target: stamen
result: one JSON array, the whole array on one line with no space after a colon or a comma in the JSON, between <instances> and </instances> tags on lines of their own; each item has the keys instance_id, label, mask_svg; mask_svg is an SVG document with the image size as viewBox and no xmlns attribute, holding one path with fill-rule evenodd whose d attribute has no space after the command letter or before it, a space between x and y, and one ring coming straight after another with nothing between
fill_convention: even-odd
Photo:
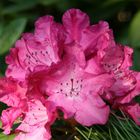
<instances>
[{"instance_id":1,"label":"stamen","mask_svg":"<svg viewBox=\"0 0 140 140\"><path fill-rule=\"evenodd\" d=\"M62 83L60 83L60 87L62 88L58 89L60 90L55 93L60 93L65 95L67 98L68 96L71 97L78 96L79 95L82 88L82 85L83 79L78 80L80 79L76 80L72 78L68 81L70 82Z\"/></svg>"}]
</instances>

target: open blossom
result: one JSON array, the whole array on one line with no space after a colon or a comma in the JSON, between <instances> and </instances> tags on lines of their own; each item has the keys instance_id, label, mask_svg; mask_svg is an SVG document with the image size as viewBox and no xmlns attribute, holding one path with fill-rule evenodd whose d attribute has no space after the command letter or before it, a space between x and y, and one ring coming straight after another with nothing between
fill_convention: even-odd
<instances>
[{"instance_id":1,"label":"open blossom","mask_svg":"<svg viewBox=\"0 0 140 140\"><path fill-rule=\"evenodd\" d=\"M21 132L20 133L15 139L17 140L21 140L24 139L29 140L33 138L36 139L33 137L39 138L42 140L47 139L45 140L49 140L51 138L50 129L50 125L52 124L56 117L55 109L54 108L52 104L51 106L51 102L37 100L35 99L28 99L26 96L27 89L24 87L23 87L16 81L12 79L8 78L3 78L1 79L0 80L0 88L1 86L0 95L0 101L1 101L8 105L10 107L7 109L2 111L1 119L2 123L2 128L4 129L4 133L7 134L9 134L14 123L14 122L18 121L20 124L16 130L17 132ZM39 130L40 130L38 133L36 132ZM35 135L36 133L36 137Z\"/></svg>"},{"instance_id":2,"label":"open blossom","mask_svg":"<svg viewBox=\"0 0 140 140\"><path fill-rule=\"evenodd\" d=\"M64 14L62 19L66 34L66 43L68 44L72 42L74 42L79 45L79 47L83 50L84 50L86 56L97 51L97 50L101 50L112 45L112 46L115 45L114 38L112 32L112 31L109 27L108 23L104 21L100 21L99 23L94 25L90 25L90 21L88 15L77 9L71 9L64 13Z\"/></svg>"},{"instance_id":3,"label":"open blossom","mask_svg":"<svg viewBox=\"0 0 140 140\"><path fill-rule=\"evenodd\" d=\"M135 87L136 80L132 70L130 70L130 68L132 65L132 59L131 61L133 51L132 50L132 49L126 46L118 45L111 48L107 48L105 51L105 54L102 56L101 63L106 72L110 73L114 79L115 81L112 86L108 89L107 98L110 98L112 100L117 97L119 96L123 96L124 95L130 91Z\"/></svg>"},{"instance_id":4,"label":"open blossom","mask_svg":"<svg viewBox=\"0 0 140 140\"><path fill-rule=\"evenodd\" d=\"M102 60L102 63L104 67L104 69L112 74L115 80L114 84L112 84L112 86L104 92L104 99L105 99L110 102L113 108L116 109L120 109L122 110L134 119L135 122L139 125L140 125L140 121L139 120L140 116L139 109L140 108L139 104L134 101L135 97L140 95L140 72L135 72L137 71L130 70L130 68L132 65L132 56L133 50L130 48L126 46L123 46L125 47L119 45L118 47L114 48L115 53L107 52L104 56ZM115 54L116 57L112 56Z\"/></svg>"},{"instance_id":5,"label":"open blossom","mask_svg":"<svg viewBox=\"0 0 140 140\"><path fill-rule=\"evenodd\" d=\"M50 127L54 122L58 116L57 109L61 110L64 114L64 119L74 118L78 122L83 125L88 126L95 124L104 124L107 122L110 111L110 107L106 104L105 100L115 109L121 109L132 117L138 125L140 124L139 120L140 112L139 106L133 99L140 94L140 73L129 69L132 65L132 56L133 50L127 46L125 46L118 44L114 41L113 33L107 22L101 21L97 24L91 26L88 15L77 9L70 9L64 13L62 20L62 24L55 22L52 16L45 16L36 21L34 33L26 33L15 43L15 47L10 49L10 53L6 58L6 62L8 65L6 72L6 77L0 79L0 101L3 102L10 107L2 112L1 120L3 125L4 133L9 134L13 125L16 120L20 120L20 125L16 128L15 132L20 134L14 140L47 140L51 139Z\"/></svg>"},{"instance_id":6,"label":"open blossom","mask_svg":"<svg viewBox=\"0 0 140 140\"><path fill-rule=\"evenodd\" d=\"M109 28L107 23L102 21L95 25L90 25L89 18L86 14L81 11L77 9L70 9L62 16L63 24L61 25L53 21L53 17L47 16L43 17L38 20L35 25L36 26L34 34L28 33L24 34L22 38L16 42L15 48L12 48L10 55L7 56L6 61L9 65L6 72L6 76L11 76L16 79L23 82L23 81L27 80L28 85L27 96L31 95L29 96L32 98L39 98L44 96L44 92L46 92L46 96L48 96L48 101L52 101L56 107L61 108L65 115L65 118L73 117L81 124L89 126L93 124L103 124L107 121L109 113L109 108L101 98L99 93L103 92L104 88L107 88L111 86L113 81L114 81L110 75L101 70L96 70L101 66L95 65L98 68L94 71L94 65L91 60L98 57L97 54L99 50L103 51L104 49L109 47L115 44L113 38L112 32ZM38 76L29 76L32 75L36 75L36 68L41 72L37 72ZM39 84L34 84L37 82L31 82L37 80ZM83 102L87 105L82 107ZM83 112L83 107L85 107L85 112ZM66 102L63 105L63 99ZM90 42L88 45L86 41ZM37 86L38 88L34 87Z\"/></svg>"},{"instance_id":7,"label":"open blossom","mask_svg":"<svg viewBox=\"0 0 140 140\"><path fill-rule=\"evenodd\" d=\"M114 100L113 107L118 109L118 108L120 109L127 114L132 117L133 120L139 125L140 125L140 107L139 102L138 104L135 100L135 96L136 97L140 95L140 72L133 72L133 76L137 77L135 79L135 84L132 84L136 86L132 86L131 84L131 90L128 92L124 92L126 93L122 96L118 97Z\"/></svg>"},{"instance_id":8,"label":"open blossom","mask_svg":"<svg viewBox=\"0 0 140 140\"><path fill-rule=\"evenodd\" d=\"M126 105L120 106L120 107L122 110L123 111L127 114L132 117L132 119L137 123L135 124L140 125L140 107L139 103L137 103L133 102L133 103Z\"/></svg>"},{"instance_id":9,"label":"open blossom","mask_svg":"<svg viewBox=\"0 0 140 140\"><path fill-rule=\"evenodd\" d=\"M49 16L46 16L41 18L36 22L36 29L34 34L30 33L27 33L23 34L22 38L16 42L15 46L16 47L11 49L10 56L9 54L6 58L7 65L8 63L9 65L6 72L7 77L8 76L12 76L12 77L20 80L24 80L25 78L26 71L29 69L31 72L35 66L43 66L41 65L49 66L53 63L57 63L60 59L59 56L61 53L61 42L63 42L63 37L61 40L61 28L58 24L53 21L53 17Z\"/></svg>"},{"instance_id":10,"label":"open blossom","mask_svg":"<svg viewBox=\"0 0 140 140\"><path fill-rule=\"evenodd\" d=\"M20 125L17 129L17 131L21 132L19 134L15 139L16 140L32 140L30 139L36 140L40 139L41 140L49 140L51 137L50 128L50 124L54 121L55 117L53 114L51 116L51 111L53 110L47 110L47 106L45 106L40 102L42 101L36 100L30 100L32 101L28 102L28 111L25 115L25 117Z\"/></svg>"},{"instance_id":11,"label":"open blossom","mask_svg":"<svg viewBox=\"0 0 140 140\"><path fill-rule=\"evenodd\" d=\"M109 28L107 23L102 21L95 25L90 25L89 21L89 17L84 13L77 9L70 9L64 14L63 19L63 25L56 23L51 16L46 16L42 17L36 22L35 27L35 33L29 33L23 34L22 38L16 42L15 47L10 50L10 54L6 57L6 61L8 65L6 72L6 76L11 76L21 81L25 79L26 72L28 69L31 71L37 66L46 66L50 67L52 64L56 64L60 61L62 57L65 52L72 53L81 66L86 66L85 57L89 56L93 53L97 53L97 50L106 48L112 45L110 44L115 44L113 38L112 32ZM64 46L67 44L67 47Z\"/></svg>"},{"instance_id":12,"label":"open blossom","mask_svg":"<svg viewBox=\"0 0 140 140\"><path fill-rule=\"evenodd\" d=\"M26 89L22 88L15 80L8 78L1 78L0 81L0 88L1 86L0 95L0 101L3 102L9 106L10 107L2 112L1 120L3 125L2 126L3 129L5 134L9 134L12 126L13 126L15 120L22 115L22 111L23 113L27 108L25 107L27 107L25 103L26 102L25 95Z\"/></svg>"},{"instance_id":13,"label":"open blossom","mask_svg":"<svg viewBox=\"0 0 140 140\"><path fill-rule=\"evenodd\" d=\"M49 71L44 72L45 71L39 70L34 72L34 76L31 77L33 77L39 78L37 77L43 73L46 73L45 80L45 86L43 83L43 87L45 87L47 95L49 96L47 100L54 102L55 105L63 111L65 116L63 117L68 118L73 117L81 124L89 126L93 124L103 124L107 121L109 113L109 108L100 97L99 92L103 92L102 91L106 86L106 88L111 86L113 81L109 74L100 74L94 75L83 70L76 62L76 61L68 57L64 57L64 60L58 65L55 66Z\"/></svg>"}]
</instances>

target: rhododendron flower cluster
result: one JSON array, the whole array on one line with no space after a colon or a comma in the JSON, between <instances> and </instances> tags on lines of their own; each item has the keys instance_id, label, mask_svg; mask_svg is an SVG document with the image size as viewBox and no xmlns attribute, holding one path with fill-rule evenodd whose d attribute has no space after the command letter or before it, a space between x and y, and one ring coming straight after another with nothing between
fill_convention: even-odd
<instances>
[{"instance_id":1,"label":"rhododendron flower cluster","mask_svg":"<svg viewBox=\"0 0 140 140\"><path fill-rule=\"evenodd\" d=\"M10 53L6 58L6 62L8 65L5 76L0 79L0 101L3 102L9 106L6 110L3 111L1 116L2 126L5 134L10 134L11 128L15 122L20 122L20 124L15 130L18 134L14 140L49 140L51 137L50 127L59 116L58 110L61 110L64 114L64 120L67 119L74 118L80 125L89 126L96 124L105 124L108 120L111 109L120 109L133 118L136 123L140 126L140 108L139 104L135 102L134 98L140 94L140 73L131 69L133 49L115 42L112 31L107 22L103 21L93 25L90 24L89 17L83 12L77 9L70 9L62 16L62 24L55 22L52 16L45 16L38 19L35 24L35 29L34 33L26 33L22 35L21 39L16 42L14 47L10 49Z\"/></svg>"}]
</instances>

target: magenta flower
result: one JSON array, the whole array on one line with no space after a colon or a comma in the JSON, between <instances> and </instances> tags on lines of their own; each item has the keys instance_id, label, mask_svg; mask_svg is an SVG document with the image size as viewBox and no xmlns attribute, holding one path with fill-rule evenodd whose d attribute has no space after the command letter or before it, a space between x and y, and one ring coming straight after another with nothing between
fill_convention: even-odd
<instances>
[{"instance_id":1,"label":"magenta flower","mask_svg":"<svg viewBox=\"0 0 140 140\"><path fill-rule=\"evenodd\" d=\"M77 9L70 9L64 13L63 18L62 17L64 27L66 34L66 43L68 44L72 42L74 42L79 45L80 48L88 55L97 51L97 49L101 50L105 48L115 44L113 36L112 31L113 30L109 29L108 23L104 21L100 21L99 23L94 25L90 25L90 23L88 15Z\"/></svg>"},{"instance_id":2,"label":"magenta flower","mask_svg":"<svg viewBox=\"0 0 140 140\"><path fill-rule=\"evenodd\" d=\"M16 140L32 140L30 139L36 140L40 139L41 140L50 140L51 137L50 128L49 128L51 123L55 120L56 116L53 114L51 114L52 109L51 111L50 107L48 111L47 107L47 103L45 107L39 100L30 100L32 101L28 102L28 110L26 114L25 113L25 118L23 120L21 124L17 129L17 131L21 132L19 134L15 139Z\"/></svg>"},{"instance_id":3,"label":"magenta flower","mask_svg":"<svg viewBox=\"0 0 140 140\"><path fill-rule=\"evenodd\" d=\"M126 46L119 46L113 49L107 50L107 52L104 56L102 60L102 63L105 70L111 73L115 80L114 84L108 89L104 92L103 97L108 101L109 101L114 109L121 109L127 114L132 117L137 124L140 125L139 116L140 118L139 110L140 106L136 103L134 99L135 97L140 95L140 73L132 70L130 70L130 68L132 65L132 56L133 50L130 48ZM112 53L114 51L115 53ZM114 55L114 54L115 54L115 58Z\"/></svg>"},{"instance_id":4,"label":"magenta flower","mask_svg":"<svg viewBox=\"0 0 140 140\"><path fill-rule=\"evenodd\" d=\"M37 81L38 80L33 78L35 77L39 77L42 73L46 73L45 80L46 84L43 83L43 87L45 87L47 95L49 96L47 100L51 101L59 108L64 112L65 118L75 117L74 118L80 123L89 126L93 124L103 124L107 121L109 113L109 108L103 101L100 97L99 92L102 92L103 89L111 86L112 84L112 78L107 74L94 75L85 71L85 70L80 67L79 66L75 61L76 60L70 58L66 56L62 62L55 66L49 71L44 72L43 70L35 71L32 81L33 80ZM103 116L104 113L104 118Z\"/></svg>"},{"instance_id":5,"label":"magenta flower","mask_svg":"<svg viewBox=\"0 0 140 140\"><path fill-rule=\"evenodd\" d=\"M137 123L135 124L140 125L140 105L135 101L135 97L140 95L140 73L138 72L133 72L133 78L135 75L135 81L133 80L132 82L132 79L128 79L130 77L127 77L127 85L128 83L130 88L130 84L131 85L131 89L127 89L128 92L125 92L123 96L116 97L113 103L113 107L117 109L120 109L131 117L132 117L132 119ZM136 83L132 85L132 84L129 83L133 83L134 82Z\"/></svg>"},{"instance_id":6,"label":"magenta flower","mask_svg":"<svg viewBox=\"0 0 140 140\"><path fill-rule=\"evenodd\" d=\"M35 26L35 30L34 34L30 33L23 34L22 38L16 42L15 48L12 48L9 55L5 58L8 65L6 72L6 76L11 76L21 81L25 80L25 76L28 68L31 72L37 66L46 66L50 67L52 64L56 64L60 61L62 57L65 52L73 54L73 55L79 63L80 66L85 66L86 64L85 60L94 53L97 53L97 50L102 50L105 48L115 44L113 38L112 32L109 28L107 23L102 21L95 25L90 26L89 17L84 13L77 9L71 9L66 12L63 17L63 25L57 23L53 21L53 17L49 16L45 16L41 18L36 22Z\"/></svg>"},{"instance_id":7,"label":"magenta flower","mask_svg":"<svg viewBox=\"0 0 140 140\"><path fill-rule=\"evenodd\" d=\"M52 17L46 16L41 18L36 22L36 27L35 32L34 34L30 33L23 34L23 37L19 40L16 43L15 48L12 48L10 53L11 54L6 57L6 61L9 65L7 69L6 74L8 77L11 76L19 80L24 80L25 78L26 71L29 69L31 71L33 70L35 66L51 66L52 63L56 63L60 60L59 56L61 53L61 42L63 42L63 37L61 40L61 28L58 24L54 22Z\"/></svg>"},{"instance_id":8,"label":"magenta flower","mask_svg":"<svg viewBox=\"0 0 140 140\"><path fill-rule=\"evenodd\" d=\"M13 125L15 121L17 121L22 124L20 124L16 131L21 133L14 139L18 140L25 139L39 138L39 136L41 140L49 140L51 137L50 130L50 126L54 121L55 120L57 115L55 111L54 105L50 102L46 101L42 99L42 101L34 99L31 100L27 98L26 94L27 90L25 87L23 87L14 80L9 78L10 79L2 78L4 79L0 79L0 88L1 86L0 94L0 101L4 102L5 103L9 106L9 108L5 110L3 110L1 118L0 118L2 122L2 128L4 129L4 133L7 134L9 134Z\"/></svg>"},{"instance_id":9,"label":"magenta flower","mask_svg":"<svg viewBox=\"0 0 140 140\"><path fill-rule=\"evenodd\" d=\"M81 124L89 126L93 124L105 124L108 118L109 112L109 108L104 102L100 96L101 92L103 92L104 88L108 88L112 85L113 79L109 74L105 73L105 70L101 67L100 60L98 53L103 53L104 49L116 44L114 43L112 32L109 28L107 23L102 21L95 25L90 26L89 17L84 13L77 9L69 9L63 16L63 25L54 22L52 17L48 16L43 17L38 20L35 25L36 26L34 34L28 33L24 34L21 40L17 41L15 48L12 49L10 55L5 59L9 65L7 70L6 75L15 78L20 81L27 80L28 86L27 92L27 96L33 99L34 98L39 99L44 98L44 91L48 97L47 101L48 100L53 102L55 106L61 108L64 112L66 118L73 117ZM93 63L96 59L98 64ZM19 72L19 74L15 74L15 71ZM82 105L84 101L85 106Z\"/></svg>"},{"instance_id":10,"label":"magenta flower","mask_svg":"<svg viewBox=\"0 0 140 140\"><path fill-rule=\"evenodd\" d=\"M25 95L26 89L22 88L15 80L8 78L10 79L6 78L2 78L1 80L0 78L0 88L1 86L0 95L0 101L3 102L9 106L10 107L2 112L1 120L3 125L2 126L3 129L5 134L9 134L12 126L13 126L14 123L17 118L21 116L21 115L27 108L26 104L26 100Z\"/></svg>"},{"instance_id":11,"label":"magenta flower","mask_svg":"<svg viewBox=\"0 0 140 140\"><path fill-rule=\"evenodd\" d=\"M118 45L111 48L107 48L105 51L105 53L102 57L101 61L103 67L105 71L111 74L115 81L111 87L105 92L106 96L105 98L109 98L108 99L113 101L110 102L114 102L113 99L117 100L115 99L118 97L123 96L133 89L134 88L136 83L136 79L133 71L131 70L129 70L132 65L132 59L131 61L133 51L131 48L124 46Z\"/></svg>"},{"instance_id":12,"label":"magenta flower","mask_svg":"<svg viewBox=\"0 0 140 140\"><path fill-rule=\"evenodd\" d=\"M135 72L134 71L133 76L135 76L135 86L133 86L133 88L127 93L123 96L119 98L116 99L116 103L117 102L121 104L124 104L131 103L131 102L134 98L140 94L140 73L139 72Z\"/></svg>"},{"instance_id":13,"label":"magenta flower","mask_svg":"<svg viewBox=\"0 0 140 140\"><path fill-rule=\"evenodd\" d=\"M50 127L54 122L58 116L57 111L59 108L64 114L64 119L74 118L79 123L86 126L90 126L96 124L104 124L107 122L110 111L110 107L106 104L104 100L108 102L113 109L121 109L132 117L138 125L139 123L139 106L133 99L140 94L140 74L130 69L132 65L132 56L133 50L129 47L120 45L115 43L112 30L109 27L108 23L104 21L100 21L98 24L90 25L89 17L84 13L77 9L70 9L62 16L62 24L57 23L54 21L52 16L45 16L36 21L34 33L26 33L22 35L21 39L16 42L15 47L10 50L10 54L5 58L8 65L6 72L6 77L0 79L0 101L5 103L10 107L2 112L1 120L3 125L4 133L9 134L14 122L18 120L20 123L19 127L14 131L19 134L14 140L47 140L51 139Z\"/></svg>"},{"instance_id":14,"label":"magenta flower","mask_svg":"<svg viewBox=\"0 0 140 140\"><path fill-rule=\"evenodd\" d=\"M133 103L135 102L132 103L128 105L124 105L120 107L122 110L123 111L131 117L132 117L133 121L134 120L137 125L140 125L140 105L137 103Z\"/></svg>"}]
</instances>

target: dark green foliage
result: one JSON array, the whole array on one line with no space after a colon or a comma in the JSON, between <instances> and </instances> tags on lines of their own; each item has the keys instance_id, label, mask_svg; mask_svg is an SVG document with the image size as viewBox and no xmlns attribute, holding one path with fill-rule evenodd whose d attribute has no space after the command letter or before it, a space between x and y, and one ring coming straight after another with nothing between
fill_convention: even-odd
<instances>
[{"instance_id":1,"label":"dark green foliage","mask_svg":"<svg viewBox=\"0 0 140 140\"><path fill-rule=\"evenodd\" d=\"M83 139L88 140L139 140L140 136L140 127L136 125L133 121L128 118L122 113L122 117L114 115L114 112L110 117L110 118L108 122L105 126L98 126L100 125L94 126L89 128L85 127L78 129L80 128L76 128L79 133L83 136Z\"/></svg>"}]
</instances>

